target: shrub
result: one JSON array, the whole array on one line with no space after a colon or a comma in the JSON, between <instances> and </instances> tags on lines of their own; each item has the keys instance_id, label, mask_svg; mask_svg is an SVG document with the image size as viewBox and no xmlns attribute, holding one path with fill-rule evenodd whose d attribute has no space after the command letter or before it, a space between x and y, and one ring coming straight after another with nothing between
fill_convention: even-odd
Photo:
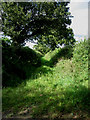
<instances>
[{"instance_id":1,"label":"shrub","mask_svg":"<svg viewBox=\"0 0 90 120\"><path fill-rule=\"evenodd\" d=\"M6 86L12 84L16 84L14 83L18 81L19 84L22 80L23 80L27 78L26 73L27 75L28 70L27 72L28 67L30 71L30 68L35 67L39 67L41 64L41 55L38 53L37 53L33 50L27 47L16 47L12 46L9 44L8 43L8 39L6 42L5 39L2 39L2 59L3 57L2 64L2 69L3 73L2 71L3 81L3 86ZM27 65L27 70L26 68Z\"/></svg>"},{"instance_id":2,"label":"shrub","mask_svg":"<svg viewBox=\"0 0 90 120\"><path fill-rule=\"evenodd\" d=\"M86 79L87 81L88 77L88 40L84 39L86 40L79 42L81 43L76 44L73 52L73 57L74 71L74 76L80 81L82 81Z\"/></svg>"}]
</instances>

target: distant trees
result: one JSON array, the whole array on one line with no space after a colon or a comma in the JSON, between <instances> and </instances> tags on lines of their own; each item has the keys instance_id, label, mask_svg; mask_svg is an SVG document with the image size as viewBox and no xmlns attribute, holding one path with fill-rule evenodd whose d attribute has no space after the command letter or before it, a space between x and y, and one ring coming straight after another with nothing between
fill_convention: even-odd
<instances>
[{"instance_id":1,"label":"distant trees","mask_svg":"<svg viewBox=\"0 0 90 120\"><path fill-rule=\"evenodd\" d=\"M42 49L47 49L47 51L50 49L54 50L56 47L60 47L58 46L64 44L66 45L68 44L72 44L76 41L75 40L73 37L73 33L72 29L67 26L71 24L71 20L70 17L71 15L69 11L69 7L67 7L68 3L69 2L4 2L6 3L2 3L2 30L6 36L7 35L10 36L12 40L12 45L24 45L26 40L37 40L37 44L35 47L37 50L42 51L44 50Z\"/></svg>"}]
</instances>

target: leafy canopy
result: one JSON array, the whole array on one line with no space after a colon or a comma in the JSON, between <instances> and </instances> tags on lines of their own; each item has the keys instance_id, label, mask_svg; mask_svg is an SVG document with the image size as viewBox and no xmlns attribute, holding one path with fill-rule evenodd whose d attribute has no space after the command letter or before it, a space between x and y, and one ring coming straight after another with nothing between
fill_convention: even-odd
<instances>
[{"instance_id":1,"label":"leafy canopy","mask_svg":"<svg viewBox=\"0 0 90 120\"><path fill-rule=\"evenodd\" d=\"M26 40L31 40L29 41L37 40L38 42L38 47L41 44L51 49L55 49L55 47L58 47L58 44L71 44L75 41L73 37L73 32L71 28L67 28L69 27L67 26L71 24L71 20L70 17L71 15L69 11L69 7L67 7L68 3L69 2L4 2L6 3L2 3L2 20L3 26L2 24L2 29L5 35L7 35L11 37L13 46L14 45L24 45Z\"/></svg>"}]
</instances>

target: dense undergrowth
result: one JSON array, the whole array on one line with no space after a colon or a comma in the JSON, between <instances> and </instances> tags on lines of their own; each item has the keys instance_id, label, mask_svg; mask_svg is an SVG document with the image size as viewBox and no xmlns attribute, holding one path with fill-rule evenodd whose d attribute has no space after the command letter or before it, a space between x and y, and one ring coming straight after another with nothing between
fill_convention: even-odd
<instances>
[{"instance_id":1,"label":"dense undergrowth","mask_svg":"<svg viewBox=\"0 0 90 120\"><path fill-rule=\"evenodd\" d=\"M3 87L11 86L15 87L13 86L16 86L22 82L26 80L25 79L29 78L31 75L33 70L34 71L37 67L41 66L41 58L42 56L38 53L27 47L15 47L11 46L8 44L3 40L2 43L2 58L3 58L2 62L3 72L2 77L3 75L3 81L2 83Z\"/></svg>"},{"instance_id":2,"label":"dense undergrowth","mask_svg":"<svg viewBox=\"0 0 90 120\"><path fill-rule=\"evenodd\" d=\"M44 57L41 58L40 66L37 66L36 69L32 69L28 66L24 67L27 72L27 73L29 77L29 70L33 71L30 75L30 77L25 80L20 84L16 87L10 86L7 85L7 87L3 89L3 117L14 117L18 116L19 117L24 116L22 117L30 116L28 117L42 118L46 117L51 119L58 118L70 118L68 117L75 118L88 118L89 116L90 105L89 98L88 81L88 42L89 41L85 40L75 45L73 48L69 46L69 47L64 48L60 49L56 49L55 51L47 53Z\"/></svg>"}]
</instances>

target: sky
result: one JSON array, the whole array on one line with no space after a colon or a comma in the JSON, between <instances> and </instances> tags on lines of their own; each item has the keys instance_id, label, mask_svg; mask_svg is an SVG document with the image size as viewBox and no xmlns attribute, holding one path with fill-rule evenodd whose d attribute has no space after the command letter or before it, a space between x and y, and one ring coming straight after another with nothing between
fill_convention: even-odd
<instances>
[{"instance_id":1,"label":"sky","mask_svg":"<svg viewBox=\"0 0 90 120\"><path fill-rule=\"evenodd\" d=\"M88 34L88 0L71 0L71 3L69 4L70 8L71 15L75 17L72 18L72 22L71 27L73 30L75 35L80 35L87 36Z\"/></svg>"}]
</instances>

